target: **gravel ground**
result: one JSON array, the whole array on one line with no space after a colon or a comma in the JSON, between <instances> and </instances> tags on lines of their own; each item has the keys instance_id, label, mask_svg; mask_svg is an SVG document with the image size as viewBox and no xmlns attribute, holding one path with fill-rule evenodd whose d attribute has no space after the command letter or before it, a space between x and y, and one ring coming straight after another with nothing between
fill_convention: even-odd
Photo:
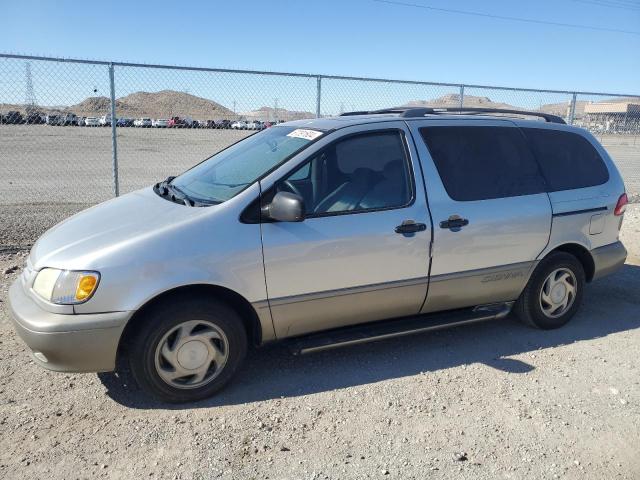
<instances>
[{"instance_id":1,"label":"gravel ground","mask_svg":"<svg viewBox=\"0 0 640 480\"><path fill-rule=\"evenodd\" d=\"M0 210L2 217L0 224L0 250L11 251L30 245L45 231L70 215L113 196L111 130L107 128L54 127L45 125L0 125ZM254 132L246 131L198 129L156 129L122 128L117 130L120 192L125 193L150 185L171 175L179 174L212 154Z\"/></svg>"},{"instance_id":2,"label":"gravel ground","mask_svg":"<svg viewBox=\"0 0 640 480\"><path fill-rule=\"evenodd\" d=\"M236 381L215 399L173 408L148 401L131 381L128 374L56 374L37 367L10 325L6 293L24 260L25 251L0 255L0 479L138 478L313 479L373 478L496 479L640 479L640 356L640 205L634 205L627 212L622 237L630 252L627 266L615 275L589 285L582 311L563 329L545 332L527 328L510 319L294 358L283 345L253 351Z\"/></svg>"}]
</instances>

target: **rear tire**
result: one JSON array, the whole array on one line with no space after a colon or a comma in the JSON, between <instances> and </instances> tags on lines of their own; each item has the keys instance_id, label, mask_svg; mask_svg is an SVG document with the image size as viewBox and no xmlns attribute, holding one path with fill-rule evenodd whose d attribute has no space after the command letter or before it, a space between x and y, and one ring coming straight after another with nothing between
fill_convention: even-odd
<instances>
[{"instance_id":1,"label":"rear tire","mask_svg":"<svg viewBox=\"0 0 640 480\"><path fill-rule=\"evenodd\" d=\"M244 360L247 350L247 334L241 318L237 312L223 302L195 299L191 297L161 304L147 312L131 342L129 352L129 361L132 373L139 386L147 393L165 402L178 403L197 401L211 396L223 388L232 378Z\"/></svg>"},{"instance_id":2,"label":"rear tire","mask_svg":"<svg viewBox=\"0 0 640 480\"><path fill-rule=\"evenodd\" d=\"M515 305L513 311L522 322L530 326L542 329L554 329L565 325L573 316L579 308L583 297L584 287L586 282L584 268L577 258L567 252L553 252L540 261Z\"/></svg>"}]
</instances>

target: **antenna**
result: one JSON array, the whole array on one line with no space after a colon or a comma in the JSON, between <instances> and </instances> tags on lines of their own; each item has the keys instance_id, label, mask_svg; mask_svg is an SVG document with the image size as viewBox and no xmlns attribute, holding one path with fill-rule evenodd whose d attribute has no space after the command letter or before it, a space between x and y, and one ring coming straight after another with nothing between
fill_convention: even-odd
<instances>
[{"instance_id":1,"label":"antenna","mask_svg":"<svg viewBox=\"0 0 640 480\"><path fill-rule=\"evenodd\" d=\"M37 102L35 96L32 78L31 67L31 63L27 62L25 65L25 91L26 89L25 98L25 110L28 115L36 111L37 111Z\"/></svg>"}]
</instances>

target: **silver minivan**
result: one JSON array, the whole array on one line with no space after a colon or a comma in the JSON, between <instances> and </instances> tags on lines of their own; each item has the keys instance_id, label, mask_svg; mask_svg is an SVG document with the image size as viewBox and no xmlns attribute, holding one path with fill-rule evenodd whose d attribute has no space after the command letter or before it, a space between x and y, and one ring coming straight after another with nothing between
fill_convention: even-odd
<instances>
[{"instance_id":1,"label":"silver minivan","mask_svg":"<svg viewBox=\"0 0 640 480\"><path fill-rule=\"evenodd\" d=\"M117 359L126 359L141 388L165 401L180 402L206 398L223 387L240 367L248 347L288 338L295 352L302 353L504 317L512 312L527 324L544 329L560 327L573 316L581 303L585 284L617 270L627 258L619 234L627 199L621 177L607 152L587 131L567 125L554 115L506 110L402 108L283 123L243 139L178 176L90 208L53 227L36 242L9 296L16 329L42 367L65 372L113 371Z\"/></svg>"}]
</instances>

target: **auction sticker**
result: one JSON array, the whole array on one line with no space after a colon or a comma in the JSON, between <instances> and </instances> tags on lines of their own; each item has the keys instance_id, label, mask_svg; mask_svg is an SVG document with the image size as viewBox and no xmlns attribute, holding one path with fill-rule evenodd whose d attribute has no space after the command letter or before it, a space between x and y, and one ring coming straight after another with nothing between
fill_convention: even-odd
<instances>
[{"instance_id":1,"label":"auction sticker","mask_svg":"<svg viewBox=\"0 0 640 480\"><path fill-rule=\"evenodd\" d=\"M305 139L311 141L322 135L323 132L307 129L297 129L287 134L288 137L299 138Z\"/></svg>"}]
</instances>

